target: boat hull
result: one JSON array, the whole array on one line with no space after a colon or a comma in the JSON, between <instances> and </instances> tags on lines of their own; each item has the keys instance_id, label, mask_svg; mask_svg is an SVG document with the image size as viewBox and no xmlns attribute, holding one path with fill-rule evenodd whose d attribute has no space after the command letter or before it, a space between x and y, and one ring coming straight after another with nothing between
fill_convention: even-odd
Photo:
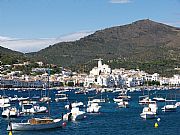
<instances>
[{"instance_id":1,"label":"boat hull","mask_svg":"<svg viewBox=\"0 0 180 135\"><path fill-rule=\"evenodd\" d=\"M49 129L58 128L62 127L63 123L64 122L60 119L57 119L55 122L46 124L31 124L28 122L26 123L10 123L7 128L8 132L9 130L16 131L23 131L38 130L42 130ZM11 126L9 125L11 124Z\"/></svg>"},{"instance_id":2,"label":"boat hull","mask_svg":"<svg viewBox=\"0 0 180 135\"><path fill-rule=\"evenodd\" d=\"M145 114L141 113L140 116L145 119L153 119L157 116L154 114Z\"/></svg>"}]
</instances>

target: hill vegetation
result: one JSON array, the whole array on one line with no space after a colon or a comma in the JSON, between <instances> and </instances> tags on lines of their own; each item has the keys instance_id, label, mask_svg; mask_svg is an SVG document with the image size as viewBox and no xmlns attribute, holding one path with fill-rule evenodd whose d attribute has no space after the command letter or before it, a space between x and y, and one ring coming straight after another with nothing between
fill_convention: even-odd
<instances>
[{"instance_id":1,"label":"hill vegetation","mask_svg":"<svg viewBox=\"0 0 180 135\"><path fill-rule=\"evenodd\" d=\"M28 54L29 56L49 63L58 64L62 66L75 68L74 70L84 71L88 71L97 63L93 59L99 58L103 58L105 63L107 63L113 68L118 68L122 67L130 69L131 68L144 70L150 73L157 72L163 75L167 75L169 76L175 73L179 73L179 71L174 70L175 67L180 66L180 28L178 28L155 22L147 19L134 22L131 24L109 28L102 30L97 31L93 34L74 42L62 42L49 47L35 53Z\"/></svg>"},{"instance_id":2,"label":"hill vegetation","mask_svg":"<svg viewBox=\"0 0 180 135\"><path fill-rule=\"evenodd\" d=\"M46 63L55 64L64 67L69 67L75 71L84 72L88 72L92 67L96 66L97 62L93 59L101 58L105 61L102 62L109 64L112 68L116 68L139 69L151 73L157 72L164 76L172 76L173 74L180 73L180 70L173 70L177 67L180 67L180 28L178 28L159 23L147 19L145 20L140 20L127 25L113 27L102 30L99 30L92 34L79 40L72 42L63 42L52 45L46 48L39 51L39 52L24 54L0 47L0 60L4 63L8 64L15 63L28 59L35 61L42 61Z\"/></svg>"},{"instance_id":3,"label":"hill vegetation","mask_svg":"<svg viewBox=\"0 0 180 135\"><path fill-rule=\"evenodd\" d=\"M9 48L5 48L0 46L0 60L2 64L10 64L8 65L15 64L21 62L22 62L28 59L29 58L25 57L26 56L22 53L8 49Z\"/></svg>"}]
</instances>

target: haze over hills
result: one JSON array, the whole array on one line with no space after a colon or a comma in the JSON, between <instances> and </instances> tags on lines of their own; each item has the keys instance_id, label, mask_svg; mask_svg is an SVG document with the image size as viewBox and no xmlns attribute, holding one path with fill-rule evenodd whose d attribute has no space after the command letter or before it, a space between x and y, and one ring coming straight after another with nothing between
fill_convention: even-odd
<instances>
[{"instance_id":1,"label":"haze over hills","mask_svg":"<svg viewBox=\"0 0 180 135\"><path fill-rule=\"evenodd\" d=\"M146 19L144 20L140 20L127 25L111 27L103 30L99 30L92 34L80 39L80 40L68 42L61 42L53 45L34 53L29 53L25 55L30 58L43 61L49 63L57 64L66 67L70 67L80 71L87 71L93 67L96 63L93 59L101 58L113 68L118 68L122 67L126 68L131 69L131 68L144 70L150 73L157 72L163 75L167 75L169 76L176 73L180 72L173 69L180 65L180 28L170 26L160 23Z\"/></svg>"},{"instance_id":2,"label":"haze over hills","mask_svg":"<svg viewBox=\"0 0 180 135\"><path fill-rule=\"evenodd\" d=\"M23 39L15 38L0 36L0 45L6 48L7 48L18 51L25 53L34 52L36 52L44 48L50 46L48 45L52 45L56 43L62 42L75 41L88 35L94 33L91 31L80 31L78 32L72 33L60 36L57 38L44 38L28 39Z\"/></svg>"}]
</instances>

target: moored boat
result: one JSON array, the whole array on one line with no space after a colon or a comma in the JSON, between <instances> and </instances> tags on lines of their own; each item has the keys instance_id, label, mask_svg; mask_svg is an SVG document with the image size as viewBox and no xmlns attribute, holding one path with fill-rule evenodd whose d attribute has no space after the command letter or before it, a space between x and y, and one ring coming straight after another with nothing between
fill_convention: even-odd
<instances>
[{"instance_id":1,"label":"moored boat","mask_svg":"<svg viewBox=\"0 0 180 135\"><path fill-rule=\"evenodd\" d=\"M156 117L156 113L150 110L152 109L149 107L145 107L144 106L143 111L140 115L142 118L147 119L152 119Z\"/></svg>"},{"instance_id":2,"label":"moored boat","mask_svg":"<svg viewBox=\"0 0 180 135\"><path fill-rule=\"evenodd\" d=\"M58 119L44 118L31 118L33 119L29 119L27 122L23 123L18 123L12 122L8 124L7 130L10 131L8 130L17 131L22 131L37 130L42 130L47 129L58 128L63 126L63 121L62 119Z\"/></svg>"}]
</instances>

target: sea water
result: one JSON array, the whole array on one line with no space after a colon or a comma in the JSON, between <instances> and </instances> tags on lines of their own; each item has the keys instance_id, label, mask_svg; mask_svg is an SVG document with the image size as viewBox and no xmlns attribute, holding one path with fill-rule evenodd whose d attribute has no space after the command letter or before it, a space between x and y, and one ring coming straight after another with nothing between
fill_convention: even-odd
<instances>
[{"instance_id":1,"label":"sea water","mask_svg":"<svg viewBox=\"0 0 180 135\"><path fill-rule=\"evenodd\" d=\"M161 107L165 104L163 103L158 103L158 114L156 119L145 120L140 117L140 113L142 112L143 106L138 104L139 96L143 96L141 95L145 92L132 92L128 94L132 97L129 103L130 108L119 108L116 103L113 102L113 98L118 96L118 93L109 93L97 94L93 93L87 94L74 94L74 92L67 92L69 101L65 102L58 102L52 101L50 104L51 116L55 118L57 117L61 117L61 114L69 112L63 107L71 102L80 101L87 105L88 97L101 98L105 98L109 100L102 104L101 112L96 114L87 114L85 119L80 121L72 122L67 123L66 127L48 130L38 131L17 131L13 132L13 135L61 135L120 135L176 135L180 135L180 106L176 112L171 112L165 113L161 111ZM11 90L11 91L6 90L5 93L6 95L11 96L16 95L25 97L28 96L32 97L33 96L41 96L41 91L34 90L28 91L22 91L20 92ZM167 90L165 91L150 91L149 93L150 97L154 97L156 93L160 93L166 96L169 95L176 95L176 100L180 102L180 90ZM4 118L0 117L0 135L7 135L8 133L6 130L9 120ZM37 115L23 116L10 120L13 121L19 121L26 120L33 117L42 117L47 115ZM57 90L51 90L50 93L51 98L54 100L54 96ZM158 128L155 128L154 125L157 121L157 117L161 119L158 123ZM0 91L1 96L5 91ZM1 109L0 113L3 111Z\"/></svg>"}]
</instances>

